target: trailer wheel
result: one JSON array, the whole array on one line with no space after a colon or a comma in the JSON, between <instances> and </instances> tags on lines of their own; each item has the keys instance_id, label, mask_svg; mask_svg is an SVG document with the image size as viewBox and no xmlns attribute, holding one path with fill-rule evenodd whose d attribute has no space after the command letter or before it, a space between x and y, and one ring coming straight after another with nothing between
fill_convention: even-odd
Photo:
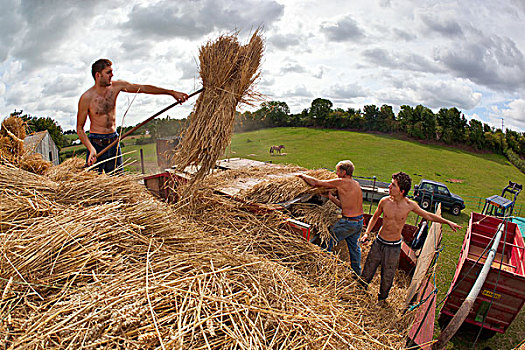
<instances>
[{"instance_id":1,"label":"trailer wheel","mask_svg":"<svg viewBox=\"0 0 525 350\"><path fill-rule=\"evenodd\" d=\"M451 213L456 216L459 216L461 211L461 209L459 205L454 205L451 209Z\"/></svg>"},{"instance_id":2,"label":"trailer wheel","mask_svg":"<svg viewBox=\"0 0 525 350\"><path fill-rule=\"evenodd\" d=\"M430 208L430 200L428 199L423 199L421 202L421 208L428 211Z\"/></svg>"}]
</instances>

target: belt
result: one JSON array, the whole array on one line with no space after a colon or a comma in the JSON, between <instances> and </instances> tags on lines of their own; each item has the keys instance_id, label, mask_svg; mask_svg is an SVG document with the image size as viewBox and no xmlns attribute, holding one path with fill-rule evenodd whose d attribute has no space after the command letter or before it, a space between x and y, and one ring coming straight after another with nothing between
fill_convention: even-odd
<instances>
[{"instance_id":1,"label":"belt","mask_svg":"<svg viewBox=\"0 0 525 350\"><path fill-rule=\"evenodd\" d=\"M359 215L354 217L347 217L343 215L342 218L343 220L350 221L361 221L363 219L363 215Z\"/></svg>"},{"instance_id":2,"label":"belt","mask_svg":"<svg viewBox=\"0 0 525 350\"><path fill-rule=\"evenodd\" d=\"M382 239L379 235L376 240L380 243L385 245L392 246L397 246L401 245L402 241L402 239L400 239L397 241L389 241Z\"/></svg>"},{"instance_id":3,"label":"belt","mask_svg":"<svg viewBox=\"0 0 525 350\"><path fill-rule=\"evenodd\" d=\"M118 138L116 135L115 137L109 138L99 139L101 138L89 138L90 142L99 146L103 146L101 147L107 146L117 139Z\"/></svg>"}]
</instances>

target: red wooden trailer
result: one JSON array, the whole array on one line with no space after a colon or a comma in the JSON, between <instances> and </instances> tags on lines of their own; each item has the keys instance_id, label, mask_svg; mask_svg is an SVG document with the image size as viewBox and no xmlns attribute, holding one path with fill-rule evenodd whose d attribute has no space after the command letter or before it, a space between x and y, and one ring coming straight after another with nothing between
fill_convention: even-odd
<instances>
[{"instance_id":1,"label":"red wooden trailer","mask_svg":"<svg viewBox=\"0 0 525 350\"><path fill-rule=\"evenodd\" d=\"M518 226L514 223L506 221L505 228L489 273L475 302L465 322L485 329L494 332L504 333L524 305L525 301L525 260L524 241ZM455 274L439 317L439 323L444 326L457 311L468 294L482 268L499 225L503 220L497 218L476 213L472 213L463 244Z\"/></svg>"}]
</instances>

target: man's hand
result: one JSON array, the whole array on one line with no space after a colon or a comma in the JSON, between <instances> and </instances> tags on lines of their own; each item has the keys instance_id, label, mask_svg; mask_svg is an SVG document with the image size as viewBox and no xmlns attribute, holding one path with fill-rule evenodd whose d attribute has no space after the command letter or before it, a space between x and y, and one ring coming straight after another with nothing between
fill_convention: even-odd
<instances>
[{"instance_id":1,"label":"man's hand","mask_svg":"<svg viewBox=\"0 0 525 350\"><path fill-rule=\"evenodd\" d=\"M173 90L172 95L179 103L182 103L188 100L189 96L185 93L180 92L176 91Z\"/></svg>"},{"instance_id":2,"label":"man's hand","mask_svg":"<svg viewBox=\"0 0 525 350\"><path fill-rule=\"evenodd\" d=\"M361 238L358 240L362 243L360 244L367 245L369 242L368 233L365 232Z\"/></svg>"},{"instance_id":3,"label":"man's hand","mask_svg":"<svg viewBox=\"0 0 525 350\"><path fill-rule=\"evenodd\" d=\"M93 149L89 151L89 155L87 163L88 167L89 166L93 165L96 161L97 160L96 155L97 153L95 149L93 147Z\"/></svg>"}]
</instances>

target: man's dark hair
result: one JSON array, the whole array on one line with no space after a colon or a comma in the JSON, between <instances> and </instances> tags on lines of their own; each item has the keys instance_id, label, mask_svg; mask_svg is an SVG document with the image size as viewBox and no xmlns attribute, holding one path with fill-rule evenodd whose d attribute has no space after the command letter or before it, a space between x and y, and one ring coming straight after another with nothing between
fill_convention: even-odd
<instances>
[{"instance_id":1,"label":"man's dark hair","mask_svg":"<svg viewBox=\"0 0 525 350\"><path fill-rule=\"evenodd\" d=\"M112 64L112 62L108 59L100 59L93 63L92 68L92 75L95 80L95 74L98 72L102 72L107 66L111 66Z\"/></svg>"},{"instance_id":2,"label":"man's dark hair","mask_svg":"<svg viewBox=\"0 0 525 350\"><path fill-rule=\"evenodd\" d=\"M402 192L403 197L406 197L411 188L411 179L409 175L403 172L397 172L392 175L392 179L396 180L397 183L399 187Z\"/></svg>"}]
</instances>

